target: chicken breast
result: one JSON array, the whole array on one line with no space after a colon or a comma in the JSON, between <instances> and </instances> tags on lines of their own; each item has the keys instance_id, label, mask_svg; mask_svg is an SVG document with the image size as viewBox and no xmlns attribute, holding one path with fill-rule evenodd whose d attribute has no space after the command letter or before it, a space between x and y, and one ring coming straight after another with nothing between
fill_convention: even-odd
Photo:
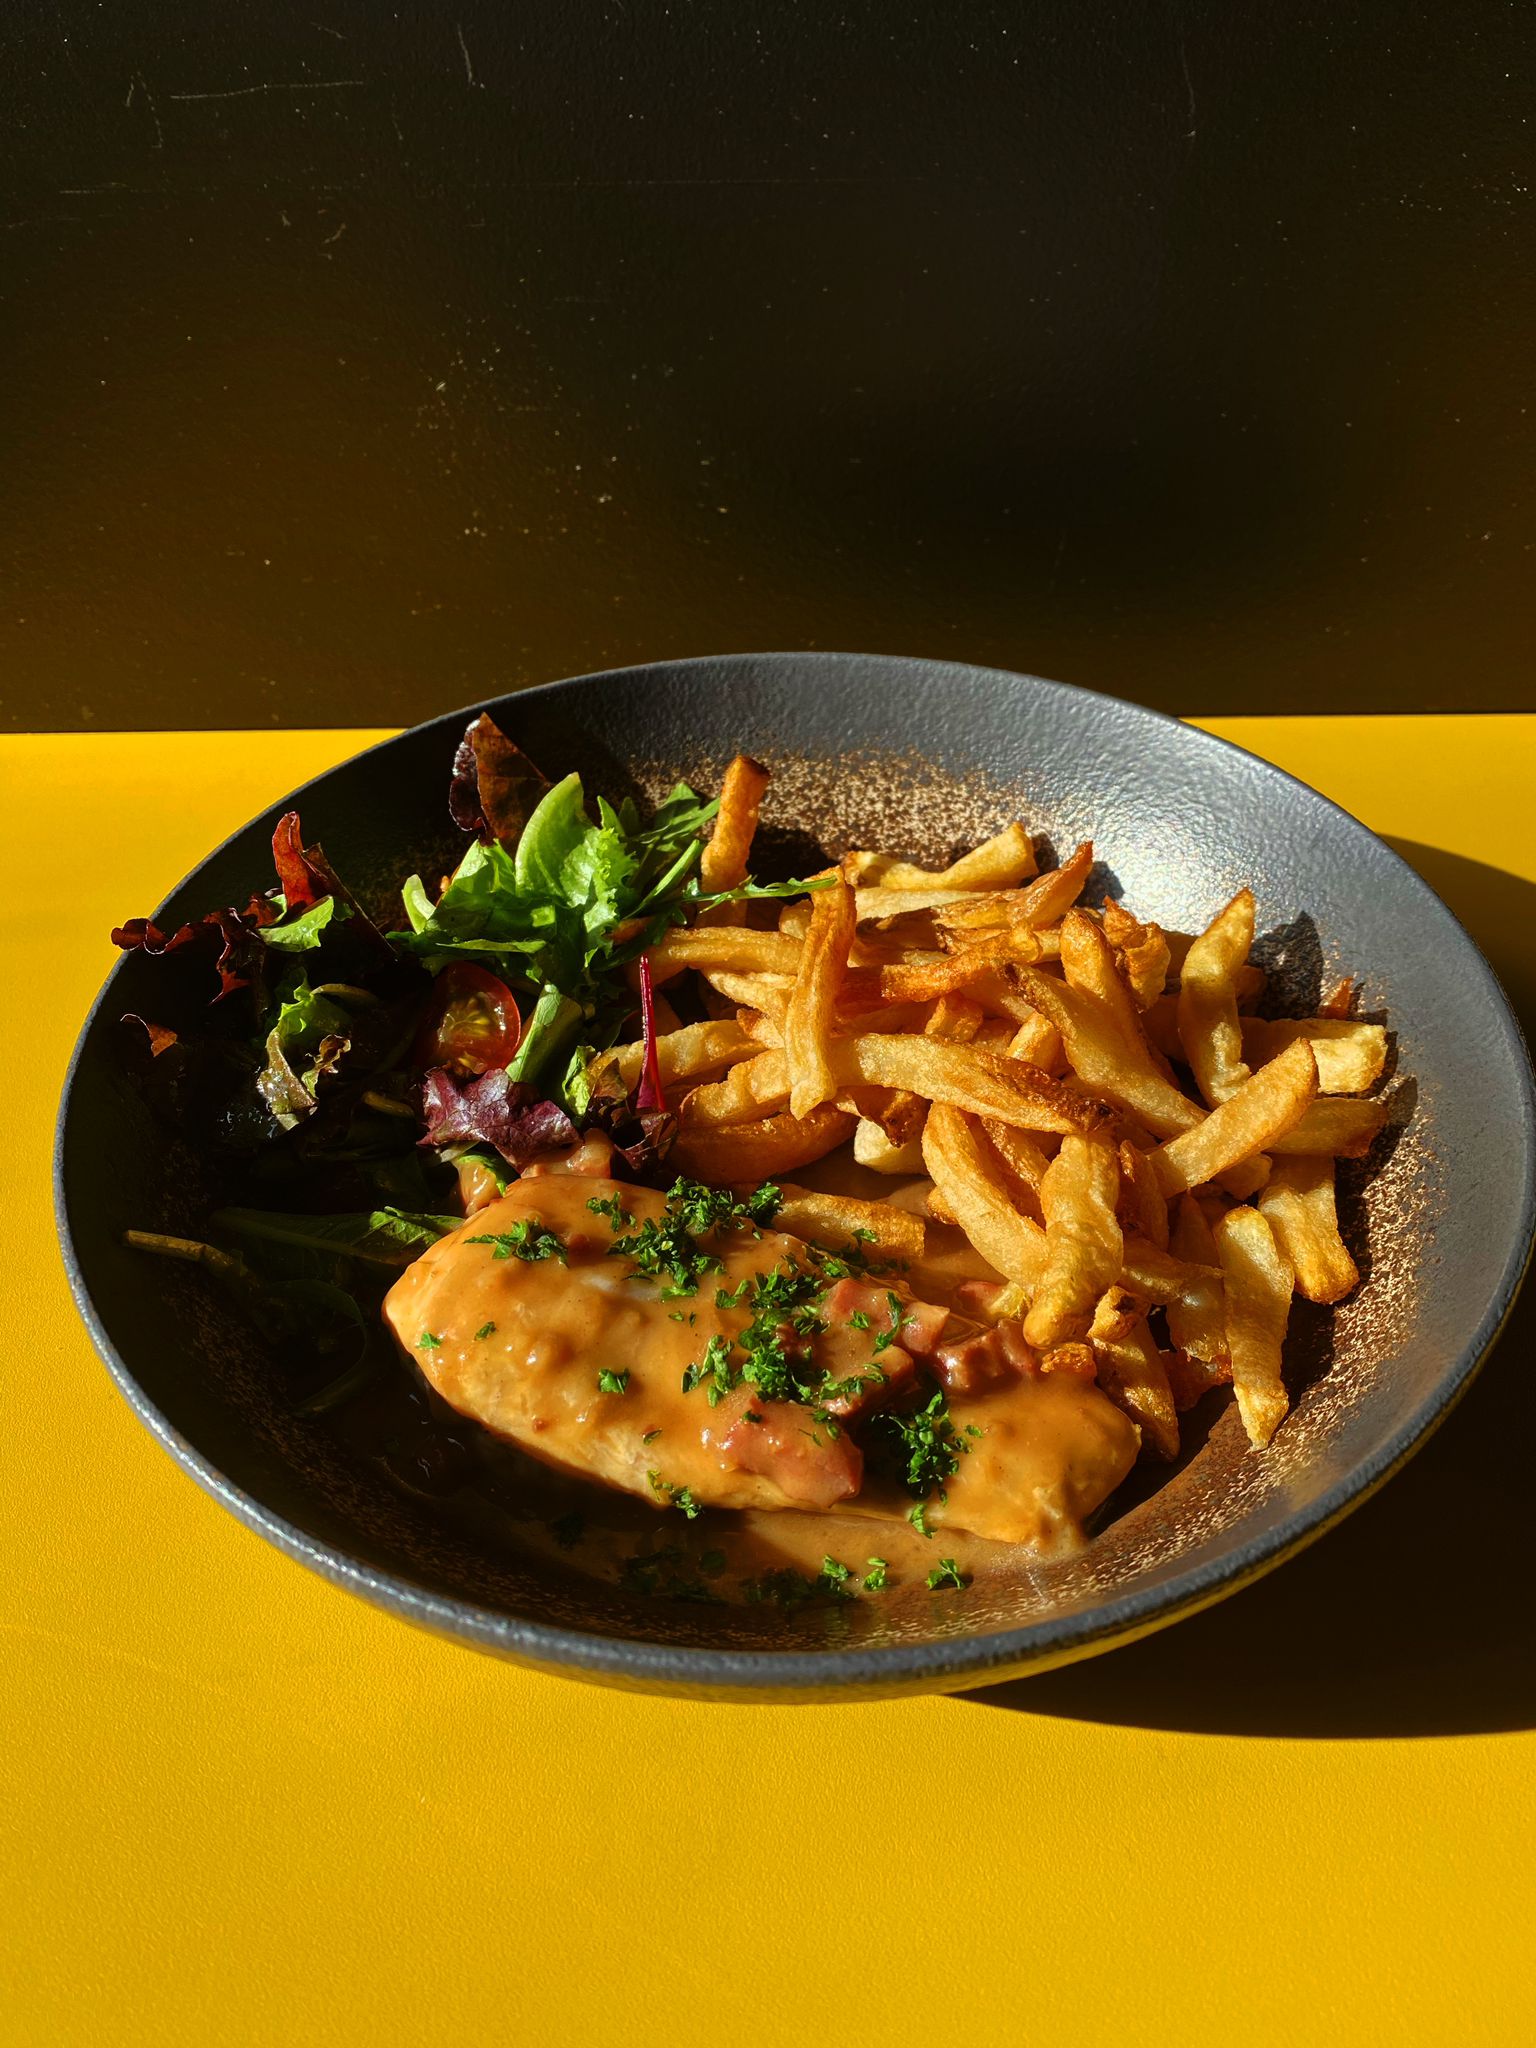
<instances>
[{"instance_id":1,"label":"chicken breast","mask_svg":"<svg viewBox=\"0 0 1536 2048\"><path fill-rule=\"evenodd\" d=\"M425 1252L391 1288L383 1312L398 1342L450 1406L549 1465L643 1498L658 1506L826 1510L850 1505L880 1513L873 1496L860 1497L865 1463L858 1438L881 1401L902 1394L938 1345L947 1314L884 1280L829 1283L817 1305L825 1330L796 1337L789 1319L777 1326L812 1382L824 1371L843 1389L825 1406L842 1419L831 1424L802 1402L762 1399L759 1388L710 1375L712 1356L745 1357L736 1342L753 1320L752 1290L763 1275L812 1269L813 1254L797 1238L751 1227L712 1233L698 1242L721 1263L684 1293L664 1261L614 1250L669 1223L665 1198L649 1190L584 1175L527 1176ZM969 1449L931 1518L999 1540L1053 1545L1116 1486L1136 1455L1137 1432L1090 1383L1039 1373L1026 1349L1006 1371L952 1400L952 1416Z\"/></svg>"}]
</instances>

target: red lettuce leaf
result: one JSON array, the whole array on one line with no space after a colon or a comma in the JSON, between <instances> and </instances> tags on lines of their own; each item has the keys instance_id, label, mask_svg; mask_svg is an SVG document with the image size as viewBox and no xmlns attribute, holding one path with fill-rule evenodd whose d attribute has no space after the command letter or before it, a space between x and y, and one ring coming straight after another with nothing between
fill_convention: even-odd
<instances>
[{"instance_id":1,"label":"red lettuce leaf","mask_svg":"<svg viewBox=\"0 0 1536 2048\"><path fill-rule=\"evenodd\" d=\"M432 1068L423 1076L420 1088L420 1112L426 1130L422 1145L486 1143L519 1170L543 1152L577 1144L580 1132L560 1105L541 1097L535 1084L512 1081L504 1069L494 1069L464 1084L443 1068Z\"/></svg>"},{"instance_id":2,"label":"red lettuce leaf","mask_svg":"<svg viewBox=\"0 0 1536 2048\"><path fill-rule=\"evenodd\" d=\"M112 942L125 951L139 950L156 957L193 947L213 955L220 986L216 1001L246 987L261 988L267 952L257 933L275 921L278 912L266 898L254 894L243 911L230 907L218 909L167 934L148 919L133 918L111 932Z\"/></svg>"},{"instance_id":3,"label":"red lettuce leaf","mask_svg":"<svg viewBox=\"0 0 1536 2048\"><path fill-rule=\"evenodd\" d=\"M340 881L319 844L303 846L298 812L284 813L274 831L272 845L274 863L288 914L302 912L329 895L350 914L336 930L336 937L345 936L350 946L392 962L395 957L382 933L362 909L352 892Z\"/></svg>"},{"instance_id":4,"label":"red lettuce leaf","mask_svg":"<svg viewBox=\"0 0 1536 2048\"><path fill-rule=\"evenodd\" d=\"M583 1121L585 1127L603 1130L613 1143L616 1162L621 1161L630 1178L644 1182L658 1177L676 1134L677 1115L663 1110L642 1109L626 1096L593 1096Z\"/></svg>"},{"instance_id":5,"label":"red lettuce leaf","mask_svg":"<svg viewBox=\"0 0 1536 2048\"><path fill-rule=\"evenodd\" d=\"M479 833L510 848L516 845L530 814L549 787L548 781L517 745L495 723L486 713L469 723L455 755L449 794L449 810L460 830Z\"/></svg>"}]
</instances>

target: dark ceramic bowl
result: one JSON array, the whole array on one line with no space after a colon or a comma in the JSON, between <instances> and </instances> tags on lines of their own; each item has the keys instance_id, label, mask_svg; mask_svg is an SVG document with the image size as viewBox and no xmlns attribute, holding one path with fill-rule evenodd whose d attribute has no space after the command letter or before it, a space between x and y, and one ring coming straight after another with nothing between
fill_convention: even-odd
<instances>
[{"instance_id":1,"label":"dark ceramic bowl","mask_svg":"<svg viewBox=\"0 0 1536 2048\"><path fill-rule=\"evenodd\" d=\"M271 1359L195 1273L151 1269L119 1243L125 1226L196 1229L201 1201L197 1163L162 1135L121 1073L112 1028L122 1011L154 1009L141 956L120 961L88 1019L64 1091L56 1161L58 1215L75 1296L100 1350L138 1416L209 1493L294 1558L397 1614L524 1663L609 1683L718 1698L808 1699L956 1688L1058 1664L1151 1629L1227 1594L1319 1534L1390 1475L1452 1406L1493 1342L1517 1291L1533 1231L1533 1083L1519 1032L1495 978L1456 921L1418 877L1363 826L1306 787L1233 747L1153 712L1030 677L879 656L773 655L666 664L535 688L491 708L552 775L576 768L611 795L685 776L706 786L738 747L777 765L765 822L768 854L867 842L933 862L1018 814L1061 846L1092 836L1112 887L1166 926L1195 930L1245 881L1257 891L1264 954L1284 1009L1300 1009L1338 972L1359 975L1366 1012L1386 1014L1397 1037L1392 1120L1372 1159L1344 1176L1341 1205L1367 1284L1333 1313L1297 1306L1288 1353L1302 1391L1270 1452L1251 1455L1230 1405L1164 1481L1122 1510L1077 1558L1019 1568L943 1600L799 1610L700 1607L639 1597L482 1549L351 1458L323 1425L288 1414ZM382 896L412 867L434 874L459 842L445 816L445 776L464 718L452 715L403 734L321 777L233 836L156 913L162 924L244 896L267 875L274 818L294 802L341 872Z\"/></svg>"}]
</instances>

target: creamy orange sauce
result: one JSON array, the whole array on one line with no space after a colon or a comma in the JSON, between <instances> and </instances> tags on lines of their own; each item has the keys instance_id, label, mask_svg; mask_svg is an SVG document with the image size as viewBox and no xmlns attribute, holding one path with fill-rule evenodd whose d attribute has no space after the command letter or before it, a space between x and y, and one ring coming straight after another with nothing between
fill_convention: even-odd
<instances>
[{"instance_id":1,"label":"creamy orange sauce","mask_svg":"<svg viewBox=\"0 0 1536 2048\"><path fill-rule=\"evenodd\" d=\"M809 1410L788 1409L795 1427L785 1456L765 1455L758 1471L742 1465L743 1411L755 1405L750 1388L711 1408L702 1388L684 1394L682 1376L716 1334L735 1338L751 1318L747 1306L718 1308L715 1291L807 1254L799 1241L775 1232L729 1234L710 1242L725 1268L704 1278L696 1294L667 1302L660 1283L611 1253L612 1224L588 1208L589 1197L617 1198L638 1225L664 1215L665 1202L653 1191L603 1180L555 1176L524 1179L423 1255L390 1290L384 1314L399 1343L430 1385L455 1411L559 1473L594 1480L665 1512L683 1490L701 1507L733 1510L730 1515L666 1516L667 1574L690 1584L725 1552L763 1571L775 1560L813 1576L827 1552L860 1571L868 1556L883 1556L901 1571L926 1570L937 1553L906 1521L911 1496L879 1481L847 1483L850 1444L817 1446ZM970 1448L927 1521L964 1570L998 1542L1049 1552L1079 1543L1083 1522L1125 1476L1137 1454L1136 1430L1092 1384L1067 1375L1031 1373L973 1395L950 1397L950 1417ZM519 1224L541 1225L564 1241L568 1263L495 1256L496 1246L472 1241L510 1233ZM634 1509L614 1518L600 1493L588 1491L591 1523L618 1522L633 1543ZM601 1371L629 1375L623 1393L599 1390ZM828 1494L824 1464L830 1458L842 1476ZM583 1542L579 1563L598 1563L595 1548ZM809 1480L794 1467L799 1453L811 1469Z\"/></svg>"}]
</instances>

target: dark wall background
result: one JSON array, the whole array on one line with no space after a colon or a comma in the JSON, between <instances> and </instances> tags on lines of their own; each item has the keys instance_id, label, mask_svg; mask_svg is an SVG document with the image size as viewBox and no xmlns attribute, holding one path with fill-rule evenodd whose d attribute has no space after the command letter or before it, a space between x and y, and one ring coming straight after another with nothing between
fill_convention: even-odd
<instances>
[{"instance_id":1,"label":"dark wall background","mask_svg":"<svg viewBox=\"0 0 1536 2048\"><path fill-rule=\"evenodd\" d=\"M1286 6L1210 0L850 0L442 0L442 4L25 0L0 22L8 198L0 231L1 719L22 726L406 722L496 689L618 662L724 649L824 646L932 653L1030 668L1185 711L1536 707L1531 657L1532 10L1491 0Z\"/></svg>"}]
</instances>

